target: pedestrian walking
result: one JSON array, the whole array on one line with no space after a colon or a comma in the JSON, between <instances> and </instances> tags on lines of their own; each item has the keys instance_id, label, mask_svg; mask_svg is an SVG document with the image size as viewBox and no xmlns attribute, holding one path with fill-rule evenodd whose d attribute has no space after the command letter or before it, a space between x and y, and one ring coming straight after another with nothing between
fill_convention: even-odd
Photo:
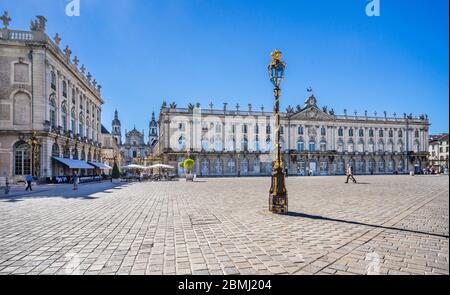
<instances>
[{"instance_id":1,"label":"pedestrian walking","mask_svg":"<svg viewBox=\"0 0 450 295\"><path fill-rule=\"evenodd\" d=\"M79 177L77 173L78 172L75 172L73 178L73 190L77 190L78 189Z\"/></svg>"},{"instance_id":2,"label":"pedestrian walking","mask_svg":"<svg viewBox=\"0 0 450 295\"><path fill-rule=\"evenodd\" d=\"M32 183L33 179L32 175L27 175L26 178L27 185L26 190L27 192L28 190L32 191Z\"/></svg>"},{"instance_id":3,"label":"pedestrian walking","mask_svg":"<svg viewBox=\"0 0 450 295\"><path fill-rule=\"evenodd\" d=\"M349 163L347 166L347 178L346 183L348 183L350 179L354 182L352 183L357 183L357 182L353 175L353 168Z\"/></svg>"}]
</instances>

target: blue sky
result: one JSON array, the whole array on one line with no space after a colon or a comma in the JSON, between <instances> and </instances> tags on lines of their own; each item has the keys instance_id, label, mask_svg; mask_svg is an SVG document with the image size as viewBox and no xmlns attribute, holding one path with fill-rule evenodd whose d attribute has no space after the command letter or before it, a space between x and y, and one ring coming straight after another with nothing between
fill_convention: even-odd
<instances>
[{"instance_id":1,"label":"blue sky","mask_svg":"<svg viewBox=\"0 0 450 295\"><path fill-rule=\"evenodd\" d=\"M13 20L10 29L29 29L29 20L40 13L48 18L47 31L51 37L57 32L62 36L62 47L69 44L73 52L103 86L103 124L109 128L115 108L119 110L123 128L132 129L134 125L147 133L152 110L158 112L163 100L176 102L180 108L199 101L205 108L211 101L220 109L225 101L234 107L238 102L244 110L250 102L256 110L263 104L270 110L273 104L271 85L267 77L266 66L270 60L270 53L275 47L281 50L288 65L285 81L282 86L281 106L303 104L307 95L306 88L312 85L319 104L333 108L341 115L346 108L351 113L375 112L428 114L431 120L431 133L448 132L449 83L448 0L381 0L381 17L367 17L364 9L369 0L295 0L291 1L247 0L171 0L164 1L146 0L80 0L82 14L78 17L65 16L65 7L69 0L0 0L0 11L8 10Z\"/></svg>"}]
</instances>

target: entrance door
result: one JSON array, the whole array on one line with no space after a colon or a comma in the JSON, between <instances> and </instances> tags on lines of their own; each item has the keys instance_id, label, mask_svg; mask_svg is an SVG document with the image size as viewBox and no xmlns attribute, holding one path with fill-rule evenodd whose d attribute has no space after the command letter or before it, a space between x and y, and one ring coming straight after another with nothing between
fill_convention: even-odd
<instances>
[{"instance_id":1,"label":"entrance door","mask_svg":"<svg viewBox=\"0 0 450 295\"><path fill-rule=\"evenodd\" d=\"M312 172L311 176L313 176L317 175L317 163L315 162L310 162L310 169Z\"/></svg>"}]
</instances>

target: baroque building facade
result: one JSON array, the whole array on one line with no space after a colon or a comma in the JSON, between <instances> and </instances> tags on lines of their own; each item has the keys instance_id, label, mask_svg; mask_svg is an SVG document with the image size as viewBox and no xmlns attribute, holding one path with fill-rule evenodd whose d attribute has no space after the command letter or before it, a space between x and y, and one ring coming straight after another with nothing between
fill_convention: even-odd
<instances>
[{"instance_id":1,"label":"baroque building facade","mask_svg":"<svg viewBox=\"0 0 450 295\"><path fill-rule=\"evenodd\" d=\"M281 116L281 146L283 154L284 166L288 170L290 175L344 175L346 164L352 164L357 174L373 174L406 173L419 170L427 164L429 121L426 115L415 117L409 115L388 117L386 111L383 116L365 114L359 117L357 113L338 115L324 107L319 109L315 96L310 94L303 107L299 106L295 109L290 106ZM241 110L238 104L234 110L229 110L226 103L221 110L213 109L212 102L209 109L201 109L199 105L195 106L191 104L188 108L177 108L175 102L169 106L164 102L161 109L159 125L160 129L159 141L154 153L166 163L176 167L179 175L183 175L184 171L179 164L189 156L196 160L195 173L199 176L251 176L270 175L275 158L274 145L275 138L274 117L272 113L265 112L263 106L260 111L254 111L250 104L247 110Z\"/></svg>"},{"instance_id":2,"label":"baroque building facade","mask_svg":"<svg viewBox=\"0 0 450 295\"><path fill-rule=\"evenodd\" d=\"M77 166L82 174L94 174L97 166L87 165L87 162L96 163L101 162L101 112L104 101L101 96L101 88L82 64L80 68L78 57L71 57L72 52L67 45L63 51L59 46L62 38L57 34L52 40L45 32L46 20L42 15L32 22L29 31L12 30L8 28L11 20L6 11L1 18L3 26L0 32L0 175L18 179L31 174L37 179L73 174L73 167Z\"/></svg>"}]
</instances>

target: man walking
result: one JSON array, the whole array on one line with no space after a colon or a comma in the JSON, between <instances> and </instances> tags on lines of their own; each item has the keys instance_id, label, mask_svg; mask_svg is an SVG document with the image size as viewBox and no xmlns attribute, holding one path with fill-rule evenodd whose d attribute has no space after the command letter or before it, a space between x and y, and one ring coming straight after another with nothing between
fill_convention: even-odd
<instances>
[{"instance_id":1,"label":"man walking","mask_svg":"<svg viewBox=\"0 0 450 295\"><path fill-rule=\"evenodd\" d=\"M32 183L33 179L32 175L27 175L26 178L27 185L26 190L27 192L28 190L32 191Z\"/></svg>"},{"instance_id":2,"label":"man walking","mask_svg":"<svg viewBox=\"0 0 450 295\"><path fill-rule=\"evenodd\" d=\"M357 182L353 175L353 168L349 163L347 166L347 179L346 183L348 183L350 179L354 182L352 183L357 183Z\"/></svg>"}]
</instances>

